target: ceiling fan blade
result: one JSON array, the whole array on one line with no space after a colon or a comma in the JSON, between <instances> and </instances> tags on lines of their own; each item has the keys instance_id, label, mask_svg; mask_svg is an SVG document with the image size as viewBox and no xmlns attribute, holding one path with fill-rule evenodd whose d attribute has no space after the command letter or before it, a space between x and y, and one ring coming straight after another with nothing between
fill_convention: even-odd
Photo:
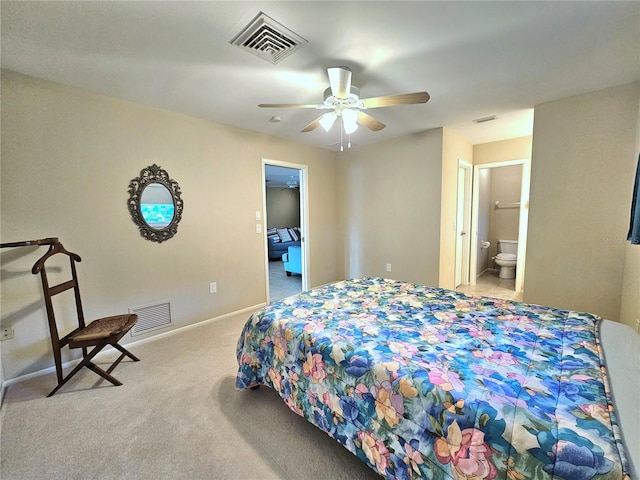
<instances>
[{"instance_id":1,"label":"ceiling fan blade","mask_svg":"<svg viewBox=\"0 0 640 480\"><path fill-rule=\"evenodd\" d=\"M380 131L387 126L385 124L377 120L371 116L359 110L357 119L357 123L366 127L373 131Z\"/></svg>"},{"instance_id":2,"label":"ceiling fan blade","mask_svg":"<svg viewBox=\"0 0 640 480\"><path fill-rule=\"evenodd\" d=\"M303 133L309 132L317 128L320 124L320 118L322 118L322 116L316 119L301 130Z\"/></svg>"},{"instance_id":3,"label":"ceiling fan blade","mask_svg":"<svg viewBox=\"0 0 640 480\"><path fill-rule=\"evenodd\" d=\"M332 95L339 99L343 99L347 98L351 91L351 79L352 73L348 67L340 66L342 67L332 67L327 69Z\"/></svg>"},{"instance_id":4,"label":"ceiling fan blade","mask_svg":"<svg viewBox=\"0 0 640 480\"><path fill-rule=\"evenodd\" d=\"M362 103L364 107L369 108L388 107L386 106L403 105L425 103L430 99L430 95L426 92L417 92L413 93L376 97L362 99Z\"/></svg>"},{"instance_id":5,"label":"ceiling fan blade","mask_svg":"<svg viewBox=\"0 0 640 480\"><path fill-rule=\"evenodd\" d=\"M310 108L314 109L323 107L323 105L313 104L259 104L258 107L263 108Z\"/></svg>"}]
</instances>

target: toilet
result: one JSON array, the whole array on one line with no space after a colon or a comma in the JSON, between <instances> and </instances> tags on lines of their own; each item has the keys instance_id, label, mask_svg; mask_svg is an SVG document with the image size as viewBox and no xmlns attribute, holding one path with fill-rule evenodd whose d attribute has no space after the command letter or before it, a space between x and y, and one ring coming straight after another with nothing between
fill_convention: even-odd
<instances>
[{"instance_id":1,"label":"toilet","mask_svg":"<svg viewBox=\"0 0 640 480\"><path fill-rule=\"evenodd\" d=\"M517 254L518 242L515 240L498 240L498 250L499 252L494 258L495 263L500 267L499 278L507 279L511 279L515 278L515 270L517 262Z\"/></svg>"}]
</instances>

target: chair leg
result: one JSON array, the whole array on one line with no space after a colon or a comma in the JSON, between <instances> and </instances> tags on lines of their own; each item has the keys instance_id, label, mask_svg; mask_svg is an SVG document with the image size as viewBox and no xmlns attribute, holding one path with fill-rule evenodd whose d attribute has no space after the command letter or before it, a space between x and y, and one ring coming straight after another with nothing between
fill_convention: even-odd
<instances>
[{"instance_id":1,"label":"chair leg","mask_svg":"<svg viewBox=\"0 0 640 480\"><path fill-rule=\"evenodd\" d=\"M116 343L110 344L122 353L119 357L106 371L96 365L91 361L107 344L106 342L95 347L86 355L86 349L83 348L84 355L82 360L66 377L62 378L60 370L59 382L55 389L51 391L47 397L51 397L53 395L70 379L80 370L85 366L97 374L110 382L116 386L121 386L123 382L121 382L110 374L122 360L126 356L135 361L141 361L136 356L120 345Z\"/></svg>"},{"instance_id":2,"label":"chair leg","mask_svg":"<svg viewBox=\"0 0 640 480\"><path fill-rule=\"evenodd\" d=\"M120 345L116 343L115 343L111 345L114 347L134 361L140 361L139 358L138 358L126 349Z\"/></svg>"},{"instance_id":3,"label":"chair leg","mask_svg":"<svg viewBox=\"0 0 640 480\"><path fill-rule=\"evenodd\" d=\"M86 366L91 370L97 374L110 382L116 386L121 386L123 382L121 382L110 374L111 370L105 371L90 361Z\"/></svg>"},{"instance_id":4,"label":"chair leg","mask_svg":"<svg viewBox=\"0 0 640 480\"><path fill-rule=\"evenodd\" d=\"M83 357L82 361L66 376L61 381L60 379L58 385L46 396L51 398L61 387L85 366L92 369L89 365L96 366L90 361L106 346L105 342L94 347L88 355ZM121 385L121 382L100 369L106 376L96 371L100 375L111 382L115 385Z\"/></svg>"}]
</instances>

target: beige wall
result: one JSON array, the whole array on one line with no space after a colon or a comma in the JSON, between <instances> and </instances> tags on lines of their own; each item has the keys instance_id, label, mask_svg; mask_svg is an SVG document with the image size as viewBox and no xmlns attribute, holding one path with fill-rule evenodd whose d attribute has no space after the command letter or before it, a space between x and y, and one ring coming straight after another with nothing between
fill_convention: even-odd
<instances>
[{"instance_id":1,"label":"beige wall","mask_svg":"<svg viewBox=\"0 0 640 480\"><path fill-rule=\"evenodd\" d=\"M640 297L640 245L632 245L626 242L625 255L625 265L622 290L622 299L620 317L620 321L637 329L640 328ZM640 154L640 95L637 100L639 105L638 111L636 133L636 143L634 153Z\"/></svg>"},{"instance_id":2,"label":"beige wall","mask_svg":"<svg viewBox=\"0 0 640 480\"><path fill-rule=\"evenodd\" d=\"M622 298L620 316L620 321L630 326L635 329L638 329L640 316L640 246L636 245L626 244L625 265L622 289Z\"/></svg>"},{"instance_id":3,"label":"beige wall","mask_svg":"<svg viewBox=\"0 0 640 480\"><path fill-rule=\"evenodd\" d=\"M57 235L84 259L79 266L87 316L104 315L160 300L171 299L177 328L266 301L264 237L255 233L255 211L262 209L261 158L309 165L310 279L313 286L356 275L376 275L448 287L454 280L455 241L449 242L455 219L457 158L480 164L530 157L532 137L472 146L445 127L337 154L173 113L144 107L3 71L2 86L1 242ZM633 175L639 146L636 137L639 83L542 105L537 112L533 169L529 249L525 293L525 301L590 311L612 318L616 310L627 324L640 316L640 248L617 241L626 235ZM52 365L38 279L29 272L42 249L2 249L2 324L13 325L17 339L1 342L0 360L8 379ZM176 237L161 245L140 238L126 208L128 182L150 163L162 165L181 186L186 209ZM208 282L218 281L218 294L208 294ZM385 272L385 264L392 263L392 273Z\"/></svg>"},{"instance_id":4,"label":"beige wall","mask_svg":"<svg viewBox=\"0 0 640 480\"><path fill-rule=\"evenodd\" d=\"M438 285L443 288L455 289L456 252L456 241L458 170L459 159L472 164L473 148L470 143L448 128L443 128L442 155L442 166L440 210L441 219L440 224L440 246L439 279Z\"/></svg>"},{"instance_id":5,"label":"beige wall","mask_svg":"<svg viewBox=\"0 0 640 480\"><path fill-rule=\"evenodd\" d=\"M1 238L3 242L58 236L69 250L82 256L79 272L86 317L96 317L163 300L171 300L176 328L266 302L266 285L264 236L255 233L255 210L262 210L262 158L308 165L310 284L314 286L343 278L337 214L336 158L334 153L190 117L146 107L3 71L2 90ZM29 272L43 248L2 249L2 324L14 327L16 339L2 342L2 364L7 380L52 365L39 279ZM127 210L128 182L144 167L154 163L162 166L180 184L185 209L175 237L161 244L142 239ZM216 280L219 293L208 294L208 283Z\"/></svg>"},{"instance_id":6,"label":"beige wall","mask_svg":"<svg viewBox=\"0 0 640 480\"><path fill-rule=\"evenodd\" d=\"M440 209L440 187L442 172L442 128L343 152L339 157L339 172L341 179L341 202L342 206L346 276L379 276L432 285L438 285ZM387 262L392 265L391 273L384 270Z\"/></svg>"},{"instance_id":7,"label":"beige wall","mask_svg":"<svg viewBox=\"0 0 640 480\"><path fill-rule=\"evenodd\" d=\"M271 187L266 189L267 228L271 228L300 227L300 193L299 189L292 189L285 187Z\"/></svg>"},{"instance_id":8,"label":"beige wall","mask_svg":"<svg viewBox=\"0 0 640 480\"><path fill-rule=\"evenodd\" d=\"M626 235L628 228L631 195L638 152L636 139L638 124L640 82L538 105L535 110L532 162L529 230L524 300L530 302L591 312L615 320L621 319L622 293L636 287L635 293L627 293L637 297L637 279L625 278L625 269L630 277L638 271L636 254L627 254Z\"/></svg>"},{"instance_id":9,"label":"beige wall","mask_svg":"<svg viewBox=\"0 0 640 480\"><path fill-rule=\"evenodd\" d=\"M514 160L531 159L532 141L532 136L525 136L512 139L486 143L473 146L473 163L476 165Z\"/></svg>"}]
</instances>

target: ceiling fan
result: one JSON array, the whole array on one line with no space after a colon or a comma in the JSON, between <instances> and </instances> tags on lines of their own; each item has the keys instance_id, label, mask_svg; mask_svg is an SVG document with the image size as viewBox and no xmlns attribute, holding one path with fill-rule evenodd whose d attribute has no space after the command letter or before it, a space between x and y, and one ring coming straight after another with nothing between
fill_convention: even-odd
<instances>
[{"instance_id":1,"label":"ceiling fan","mask_svg":"<svg viewBox=\"0 0 640 480\"><path fill-rule=\"evenodd\" d=\"M351 84L352 71L347 67L341 66L327 68L330 86L324 92L324 102L320 104L259 104L259 108L302 108L324 110L329 110L302 129L301 132L309 132L315 129L320 125L328 132L338 117L342 118L343 128L347 134L353 133L360 124L374 131L382 130L386 125L363 111L370 108L376 108L392 106L425 103L429 100L430 96L427 92L421 92L366 98L360 98L359 88Z\"/></svg>"}]
</instances>

